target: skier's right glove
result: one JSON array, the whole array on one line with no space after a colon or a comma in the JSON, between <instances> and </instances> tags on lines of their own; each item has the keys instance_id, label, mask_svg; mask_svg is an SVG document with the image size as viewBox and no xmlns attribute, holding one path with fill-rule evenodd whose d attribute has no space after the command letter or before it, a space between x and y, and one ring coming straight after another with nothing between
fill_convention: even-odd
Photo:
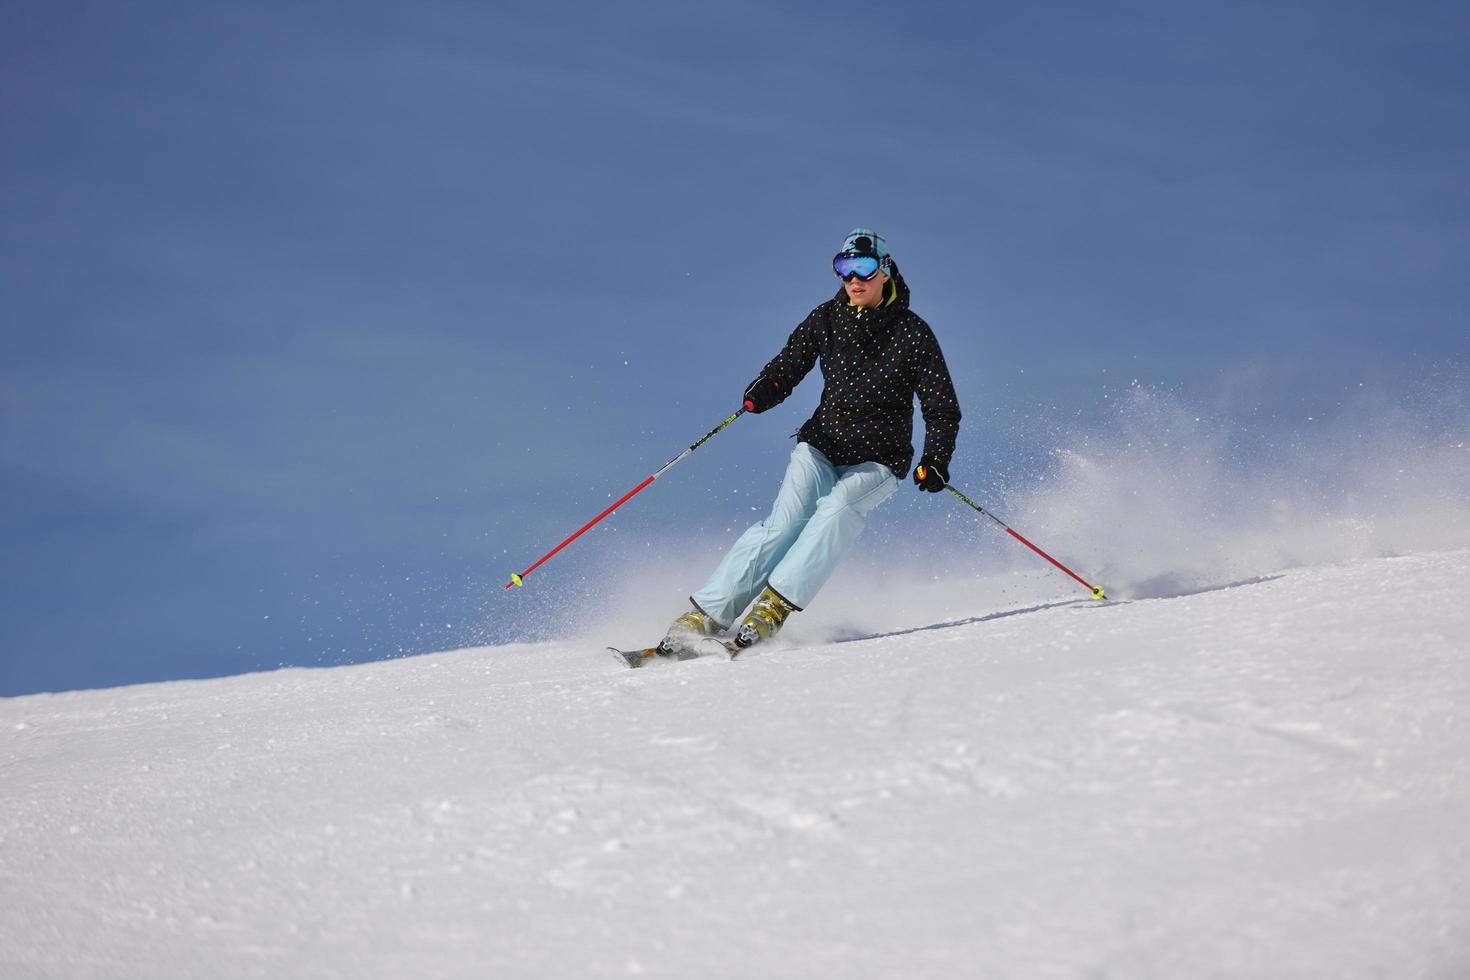
<instances>
[{"instance_id":1,"label":"skier's right glove","mask_svg":"<svg viewBox=\"0 0 1470 980\"><path fill-rule=\"evenodd\" d=\"M925 456L914 470L912 477L914 483L922 490L930 492L939 492L943 490L948 482L947 468L933 461Z\"/></svg>"},{"instance_id":2,"label":"skier's right glove","mask_svg":"<svg viewBox=\"0 0 1470 980\"><path fill-rule=\"evenodd\" d=\"M780 399L780 389L763 374L748 386L744 393L744 407L749 411L755 414L759 414L775 406Z\"/></svg>"}]
</instances>

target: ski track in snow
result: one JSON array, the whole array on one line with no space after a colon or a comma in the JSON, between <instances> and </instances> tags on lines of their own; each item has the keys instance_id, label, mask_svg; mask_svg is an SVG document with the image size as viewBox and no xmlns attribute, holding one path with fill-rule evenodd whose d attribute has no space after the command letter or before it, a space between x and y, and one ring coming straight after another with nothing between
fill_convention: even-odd
<instances>
[{"instance_id":1,"label":"ski track in snow","mask_svg":"<svg viewBox=\"0 0 1470 980\"><path fill-rule=\"evenodd\" d=\"M0 700L0 977L227 977L1426 977L1470 977L1470 602L1470 552L1457 551L1304 569L1199 594L1097 606L1070 603L978 614L969 621L801 648L778 646L746 662L704 660L631 672L595 646L548 644L475 649L382 663Z\"/></svg>"}]
</instances>

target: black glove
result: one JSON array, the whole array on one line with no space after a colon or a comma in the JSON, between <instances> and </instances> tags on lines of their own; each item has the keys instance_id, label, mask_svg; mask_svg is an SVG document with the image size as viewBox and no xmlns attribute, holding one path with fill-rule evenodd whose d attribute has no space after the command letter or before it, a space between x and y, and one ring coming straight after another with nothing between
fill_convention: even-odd
<instances>
[{"instance_id":1,"label":"black glove","mask_svg":"<svg viewBox=\"0 0 1470 980\"><path fill-rule=\"evenodd\" d=\"M948 483L948 475L947 468L926 456L922 458L919 464L915 469L912 476L913 481L921 490L929 492L941 492Z\"/></svg>"},{"instance_id":2,"label":"black glove","mask_svg":"<svg viewBox=\"0 0 1470 980\"><path fill-rule=\"evenodd\" d=\"M780 389L763 374L748 386L744 393L744 405L747 410L755 414L759 414L773 407L780 400Z\"/></svg>"}]
</instances>

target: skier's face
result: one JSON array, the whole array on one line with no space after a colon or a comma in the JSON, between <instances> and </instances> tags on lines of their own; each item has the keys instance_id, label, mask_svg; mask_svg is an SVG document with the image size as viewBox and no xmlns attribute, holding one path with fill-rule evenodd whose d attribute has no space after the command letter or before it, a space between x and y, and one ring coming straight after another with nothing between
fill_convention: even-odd
<instances>
[{"instance_id":1,"label":"skier's face","mask_svg":"<svg viewBox=\"0 0 1470 980\"><path fill-rule=\"evenodd\" d=\"M856 305L867 307L876 307L881 301L884 295L884 288L889 279L885 272L880 271L873 279L866 281L860 280L855 277L844 282L844 287L850 302Z\"/></svg>"}]
</instances>

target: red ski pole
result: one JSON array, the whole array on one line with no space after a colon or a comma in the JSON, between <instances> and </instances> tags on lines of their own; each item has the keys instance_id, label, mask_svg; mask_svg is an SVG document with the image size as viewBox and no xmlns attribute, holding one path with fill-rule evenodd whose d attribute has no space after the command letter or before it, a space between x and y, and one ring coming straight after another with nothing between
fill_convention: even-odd
<instances>
[{"instance_id":1,"label":"red ski pole","mask_svg":"<svg viewBox=\"0 0 1470 980\"><path fill-rule=\"evenodd\" d=\"M980 505L952 486L944 487L965 503L1001 527L1008 534L1026 546L1090 591L1093 598L1101 600L1106 598L1103 588L1099 586L1093 586L1050 555L1035 545ZM924 477L925 467L920 467L918 473L920 480Z\"/></svg>"},{"instance_id":2,"label":"red ski pole","mask_svg":"<svg viewBox=\"0 0 1470 980\"><path fill-rule=\"evenodd\" d=\"M523 579L584 533L616 510L631 498L651 484L668 470L717 434L748 410L742 407L639 484L522 572L511 576L511 580L506 584L505 589L523 585Z\"/></svg>"}]
</instances>

